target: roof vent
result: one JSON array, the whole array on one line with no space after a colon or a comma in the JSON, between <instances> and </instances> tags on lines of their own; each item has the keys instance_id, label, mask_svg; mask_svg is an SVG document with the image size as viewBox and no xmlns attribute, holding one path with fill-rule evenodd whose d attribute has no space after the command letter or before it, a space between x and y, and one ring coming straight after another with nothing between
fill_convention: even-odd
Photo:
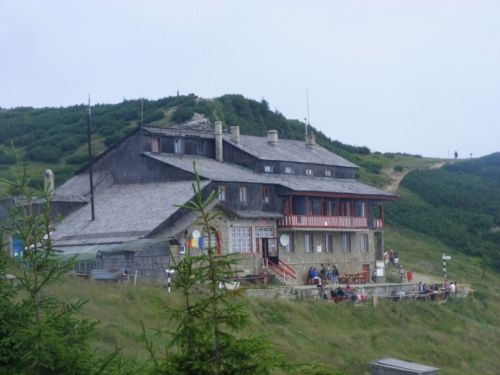
<instances>
[{"instance_id":1,"label":"roof vent","mask_svg":"<svg viewBox=\"0 0 500 375\"><path fill-rule=\"evenodd\" d=\"M267 135L267 142L272 145L276 145L278 142L278 131L276 130L268 130Z\"/></svg>"},{"instance_id":2,"label":"roof vent","mask_svg":"<svg viewBox=\"0 0 500 375\"><path fill-rule=\"evenodd\" d=\"M236 142L234 143L239 143L240 141L240 127L238 126L232 126L230 127L231 137L231 141Z\"/></svg>"}]
</instances>

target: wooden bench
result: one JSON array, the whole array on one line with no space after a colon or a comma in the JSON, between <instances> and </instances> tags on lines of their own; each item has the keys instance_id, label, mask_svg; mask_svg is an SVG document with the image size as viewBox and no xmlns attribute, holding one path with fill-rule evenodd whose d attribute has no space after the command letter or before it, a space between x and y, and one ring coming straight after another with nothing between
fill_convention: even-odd
<instances>
[{"instance_id":1,"label":"wooden bench","mask_svg":"<svg viewBox=\"0 0 500 375\"><path fill-rule=\"evenodd\" d=\"M90 279L105 281L120 281L124 280L126 276L125 275L123 271L119 270L112 270L96 269L92 269L90 275Z\"/></svg>"}]
</instances>

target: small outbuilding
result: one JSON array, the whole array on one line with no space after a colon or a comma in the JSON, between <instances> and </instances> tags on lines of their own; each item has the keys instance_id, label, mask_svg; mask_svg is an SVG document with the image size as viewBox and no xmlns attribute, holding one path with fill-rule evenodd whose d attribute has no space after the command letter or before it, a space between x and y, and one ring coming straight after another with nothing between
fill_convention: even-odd
<instances>
[{"instance_id":1,"label":"small outbuilding","mask_svg":"<svg viewBox=\"0 0 500 375\"><path fill-rule=\"evenodd\" d=\"M371 375L437 375L439 372L439 368L436 368L412 362L391 358L385 358L370 362L371 370Z\"/></svg>"}]
</instances>

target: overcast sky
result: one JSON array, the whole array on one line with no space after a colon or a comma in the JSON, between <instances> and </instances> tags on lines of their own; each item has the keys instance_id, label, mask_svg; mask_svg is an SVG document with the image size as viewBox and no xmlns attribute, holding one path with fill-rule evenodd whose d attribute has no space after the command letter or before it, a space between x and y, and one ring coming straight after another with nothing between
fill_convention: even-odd
<instances>
[{"instance_id":1,"label":"overcast sky","mask_svg":"<svg viewBox=\"0 0 500 375\"><path fill-rule=\"evenodd\" d=\"M417 153L426 156L448 157L457 149L460 157L479 156L500 150L500 0L442 1L438 0L294 1L253 0L249 1L177 1L33 0L0 0L0 107L29 106L66 106L85 102L89 92L94 103L113 103L141 97L155 99L172 95L179 89L181 94L193 93L206 99L233 92L258 100L265 99L288 118L304 119L307 115L306 94L308 90L311 124L332 138L348 144L368 146L372 151Z\"/></svg>"}]
</instances>

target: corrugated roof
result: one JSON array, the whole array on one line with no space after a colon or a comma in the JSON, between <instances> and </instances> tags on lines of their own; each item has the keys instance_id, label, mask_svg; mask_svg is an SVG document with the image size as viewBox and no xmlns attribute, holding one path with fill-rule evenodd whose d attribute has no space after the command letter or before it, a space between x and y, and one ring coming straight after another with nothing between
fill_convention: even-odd
<instances>
[{"instance_id":1,"label":"corrugated roof","mask_svg":"<svg viewBox=\"0 0 500 375\"><path fill-rule=\"evenodd\" d=\"M279 139L276 144L270 144L266 137L262 137L243 135L240 136L240 143L233 142L230 135L224 134L223 137L224 141L262 160L291 161L289 162L307 163L345 167L358 168L357 165L333 153L318 145L311 146L307 146L305 141L292 140L286 139Z\"/></svg>"},{"instance_id":2,"label":"corrugated roof","mask_svg":"<svg viewBox=\"0 0 500 375\"><path fill-rule=\"evenodd\" d=\"M81 245L119 243L143 237L148 234L169 217L178 209L177 204L183 204L192 198L193 194L191 180L182 182L164 182L160 183L111 185L105 189L97 190L95 196L95 221L91 221L90 205L88 204L72 213L56 225L56 229L53 236L56 246L70 246ZM207 181L203 181L201 185L206 187Z\"/></svg>"},{"instance_id":3,"label":"corrugated roof","mask_svg":"<svg viewBox=\"0 0 500 375\"><path fill-rule=\"evenodd\" d=\"M412 362L405 361L397 359L391 358L384 358L374 361L372 361L371 364L376 365L380 365L385 368L389 368L396 369L411 371L417 374L424 374L436 371L440 369Z\"/></svg>"},{"instance_id":4,"label":"corrugated roof","mask_svg":"<svg viewBox=\"0 0 500 375\"><path fill-rule=\"evenodd\" d=\"M340 179L324 177L317 177L288 175L266 174L258 174L246 168L226 162L222 163L210 158L188 155L180 156L168 154L161 154L145 153L145 155L159 161L192 173L192 165L193 159L196 163L196 167L200 176L207 179L222 182L241 182L271 184L281 185L297 192L326 192L342 194L375 196L388 199L395 199L396 195L368 185L359 182L353 179Z\"/></svg>"}]
</instances>

